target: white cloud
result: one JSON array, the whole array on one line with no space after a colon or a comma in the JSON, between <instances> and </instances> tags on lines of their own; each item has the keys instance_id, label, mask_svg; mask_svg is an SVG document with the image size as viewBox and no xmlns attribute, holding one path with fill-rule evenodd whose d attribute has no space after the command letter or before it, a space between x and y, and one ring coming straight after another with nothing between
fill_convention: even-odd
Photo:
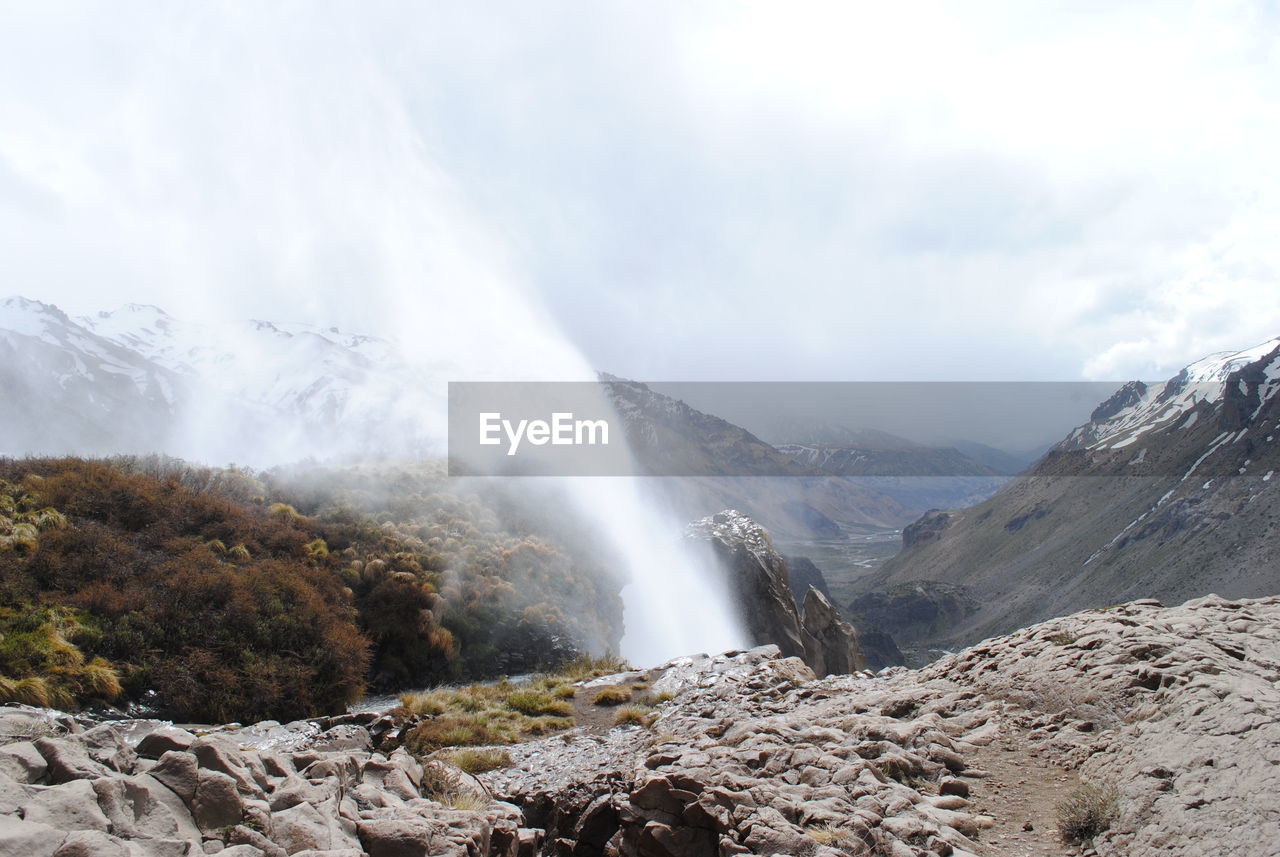
<instances>
[{"instance_id":1,"label":"white cloud","mask_svg":"<svg viewBox=\"0 0 1280 857\"><path fill-rule=\"evenodd\" d=\"M1280 220L1274 141L1280 138L1276 15L1263 2L1123 4L728 2L593 6L547 3L218 6L201 12L148 5L8 10L0 30L0 273L11 290L86 311L132 299L213 313L322 321L406 336L437 359L526 366L576 363L560 331L598 367L649 378L1071 378L1162 374L1210 350L1245 346L1280 332L1274 227Z\"/></svg>"}]
</instances>

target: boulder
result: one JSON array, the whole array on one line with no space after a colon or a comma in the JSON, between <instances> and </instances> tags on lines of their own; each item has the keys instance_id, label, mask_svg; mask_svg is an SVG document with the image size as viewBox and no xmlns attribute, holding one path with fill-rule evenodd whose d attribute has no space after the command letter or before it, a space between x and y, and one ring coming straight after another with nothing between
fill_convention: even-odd
<instances>
[{"instance_id":1,"label":"boulder","mask_svg":"<svg viewBox=\"0 0 1280 857\"><path fill-rule=\"evenodd\" d=\"M136 751L139 756L149 759L159 759L166 751L188 751L196 739L194 734L186 730L171 726L164 726L145 735L137 745Z\"/></svg>"},{"instance_id":2,"label":"boulder","mask_svg":"<svg viewBox=\"0 0 1280 857\"><path fill-rule=\"evenodd\" d=\"M41 783L48 773L48 764L34 744L28 741L20 741L0 747L0 773L19 783Z\"/></svg>"},{"instance_id":3,"label":"boulder","mask_svg":"<svg viewBox=\"0 0 1280 857\"><path fill-rule=\"evenodd\" d=\"M55 740L48 738L39 738L33 744L47 763L48 778L52 783L57 784L79 779L95 779L112 774L111 769L92 759L84 745L65 740Z\"/></svg>"},{"instance_id":4,"label":"boulder","mask_svg":"<svg viewBox=\"0 0 1280 857\"><path fill-rule=\"evenodd\" d=\"M85 830L110 831L109 820L99 807L93 784L86 780L73 780L40 791L27 803L21 807L20 812L24 820L45 825L62 831Z\"/></svg>"},{"instance_id":5,"label":"boulder","mask_svg":"<svg viewBox=\"0 0 1280 857\"><path fill-rule=\"evenodd\" d=\"M245 810L244 801L237 789L237 781L227 774L216 771L201 769L198 775L195 791L190 805L193 817L201 830L210 831L239 824L244 820Z\"/></svg>"},{"instance_id":6,"label":"boulder","mask_svg":"<svg viewBox=\"0 0 1280 857\"><path fill-rule=\"evenodd\" d=\"M0 815L0 857L52 857L67 837L67 833L45 824L25 820L6 815Z\"/></svg>"}]
</instances>

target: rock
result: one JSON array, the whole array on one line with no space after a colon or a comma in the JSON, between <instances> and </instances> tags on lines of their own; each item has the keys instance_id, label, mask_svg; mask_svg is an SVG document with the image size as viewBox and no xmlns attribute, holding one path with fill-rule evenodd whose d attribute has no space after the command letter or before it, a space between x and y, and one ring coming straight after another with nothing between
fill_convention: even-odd
<instances>
[{"instance_id":1,"label":"rock","mask_svg":"<svg viewBox=\"0 0 1280 857\"><path fill-rule=\"evenodd\" d=\"M198 774L195 791L190 804L193 817L200 829L208 831L239 824L244 820L245 810L244 802L237 788L236 780L230 776L218 771L201 769Z\"/></svg>"},{"instance_id":2,"label":"rock","mask_svg":"<svg viewBox=\"0 0 1280 857\"><path fill-rule=\"evenodd\" d=\"M170 789L189 805L195 796L199 772L199 767L195 754L184 751L166 751L149 771L150 775Z\"/></svg>"},{"instance_id":3,"label":"rock","mask_svg":"<svg viewBox=\"0 0 1280 857\"><path fill-rule=\"evenodd\" d=\"M709 541L715 554L728 572L739 614L752 640L757 644L775 643L783 655L802 658L819 675L830 674L825 658L829 655L834 665L846 665L851 661L860 667L864 663L857 651L857 643L851 627L839 621L837 612L820 592L817 597L831 610L827 614L821 606L816 606L812 625L824 635L820 641L805 628L791 588L787 563L773 547L766 532L751 519L734 510L726 510L690 524L685 531L690 538Z\"/></svg>"},{"instance_id":4,"label":"rock","mask_svg":"<svg viewBox=\"0 0 1280 857\"><path fill-rule=\"evenodd\" d=\"M217 852L222 857L262 857L266 853L261 849L249 844L240 844L229 847Z\"/></svg>"},{"instance_id":5,"label":"rock","mask_svg":"<svg viewBox=\"0 0 1280 857\"><path fill-rule=\"evenodd\" d=\"M165 726L150 732L141 739L137 746L136 751L139 756L149 759L158 759L167 751L188 751L196 738L194 734L186 730L171 726Z\"/></svg>"},{"instance_id":6,"label":"rock","mask_svg":"<svg viewBox=\"0 0 1280 857\"><path fill-rule=\"evenodd\" d=\"M112 772L108 767L92 759L83 745L62 740L55 741L49 738L39 738L34 743L37 750L44 758L47 764L47 772L50 782L57 784L79 779L94 779L108 775Z\"/></svg>"},{"instance_id":7,"label":"rock","mask_svg":"<svg viewBox=\"0 0 1280 857\"><path fill-rule=\"evenodd\" d=\"M54 853L52 857L132 857L133 853L126 842L104 832L89 830L71 832Z\"/></svg>"},{"instance_id":8,"label":"rock","mask_svg":"<svg viewBox=\"0 0 1280 857\"><path fill-rule=\"evenodd\" d=\"M0 775L7 776L18 783L38 783L44 780L48 771L48 764L34 744L27 740L0 746Z\"/></svg>"},{"instance_id":9,"label":"rock","mask_svg":"<svg viewBox=\"0 0 1280 857\"><path fill-rule=\"evenodd\" d=\"M269 840L259 832L240 825L231 829L227 836L227 844L231 846L250 846L255 848L267 857L288 857L287 853L284 848Z\"/></svg>"},{"instance_id":10,"label":"rock","mask_svg":"<svg viewBox=\"0 0 1280 857\"><path fill-rule=\"evenodd\" d=\"M184 839L198 839L200 834L184 802L173 792L159 781L148 775L136 775L129 778L103 778L92 782L98 805L110 821L112 833L125 838Z\"/></svg>"},{"instance_id":11,"label":"rock","mask_svg":"<svg viewBox=\"0 0 1280 857\"><path fill-rule=\"evenodd\" d=\"M333 727L323 732L313 739L310 746L312 750L320 752L331 752L348 751L367 752L373 749L373 743L369 731L362 726L351 724L342 724Z\"/></svg>"},{"instance_id":12,"label":"rock","mask_svg":"<svg viewBox=\"0 0 1280 857\"><path fill-rule=\"evenodd\" d=\"M106 832L110 829L110 823L98 805L96 793L92 784L86 780L73 780L41 791L19 810L24 820L45 825L62 831L85 830L95 830Z\"/></svg>"},{"instance_id":13,"label":"rock","mask_svg":"<svg viewBox=\"0 0 1280 857\"><path fill-rule=\"evenodd\" d=\"M9 816L0 816L0 857L52 857L67 837L67 833L46 825Z\"/></svg>"},{"instance_id":14,"label":"rock","mask_svg":"<svg viewBox=\"0 0 1280 857\"><path fill-rule=\"evenodd\" d=\"M360 843L370 857L464 857L467 849L459 846L449 847L437 829L421 818L410 817L393 819L377 819L362 821L357 824Z\"/></svg>"},{"instance_id":15,"label":"rock","mask_svg":"<svg viewBox=\"0 0 1280 857\"><path fill-rule=\"evenodd\" d=\"M238 787L249 793L261 794L266 780L266 769L260 762L254 763L238 748L233 740L224 735L213 734L198 738L190 745L190 750L196 757L200 768L224 774L232 778Z\"/></svg>"},{"instance_id":16,"label":"rock","mask_svg":"<svg viewBox=\"0 0 1280 857\"><path fill-rule=\"evenodd\" d=\"M135 751L123 738L113 724L105 723L84 731L80 737L86 747L90 758L118 772L129 774L133 772L138 757Z\"/></svg>"},{"instance_id":17,"label":"rock","mask_svg":"<svg viewBox=\"0 0 1280 857\"><path fill-rule=\"evenodd\" d=\"M806 634L806 661L819 676L831 674L851 674L865 667L866 663L860 652L858 636L852 625L842 620L839 612L826 595L814 587L810 587L805 596L803 604L803 629Z\"/></svg>"},{"instance_id":18,"label":"rock","mask_svg":"<svg viewBox=\"0 0 1280 857\"><path fill-rule=\"evenodd\" d=\"M335 797L318 807L303 803L273 814L271 838L280 845L290 854L303 850L317 850L352 849L360 844L354 835L354 829L349 832L339 823Z\"/></svg>"}]
</instances>

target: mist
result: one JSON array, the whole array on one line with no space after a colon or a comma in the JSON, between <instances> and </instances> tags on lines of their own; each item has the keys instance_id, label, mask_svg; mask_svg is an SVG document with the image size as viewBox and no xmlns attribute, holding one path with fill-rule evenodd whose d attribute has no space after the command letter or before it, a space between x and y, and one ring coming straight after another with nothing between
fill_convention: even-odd
<instances>
[{"instance_id":1,"label":"mist","mask_svg":"<svg viewBox=\"0 0 1280 857\"><path fill-rule=\"evenodd\" d=\"M596 372L555 323L524 270L526 260L501 227L486 221L437 161L412 114L392 59L372 51L367 30L349 31L333 20L306 39L290 38L303 7L280 7L227 14L129 8L101 22L106 33L91 40L114 71L102 80L52 80L70 99L102 97L49 125L48 154L62 169L58 195L36 242L76 236L76 253L48 253L33 276L12 284L100 326L102 335L135 322L156 335L151 353L177 372L157 372L147 383L164 389L177 420L160 435L155 424L133 428L125 438L97 436L86 426L69 442L35 438L44 448L14 451L106 454L159 451L193 461L267 468L304 460L332 463L444 454L446 383L461 380L593 380ZM645 666L688 651L733 649L743 642L709 562L680 542L684 522L647 504L626 480L566 481L562 484L583 526L604 537L624 566L627 635L621 654ZM326 341L373 333L383 365L327 364ZM169 317L135 319L137 306L103 318L103 293L159 306ZM40 31L63 24L53 12L31 23ZM89 35L71 26L66 37L71 45Z\"/></svg>"}]
</instances>

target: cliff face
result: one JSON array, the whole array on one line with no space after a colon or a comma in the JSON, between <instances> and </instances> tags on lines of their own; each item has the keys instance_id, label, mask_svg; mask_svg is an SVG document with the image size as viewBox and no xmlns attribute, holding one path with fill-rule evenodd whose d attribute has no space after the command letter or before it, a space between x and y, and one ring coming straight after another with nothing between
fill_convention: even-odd
<instances>
[{"instance_id":1,"label":"cliff face","mask_svg":"<svg viewBox=\"0 0 1280 857\"><path fill-rule=\"evenodd\" d=\"M708 540L727 572L738 603L739 614L753 642L758 645L771 643L777 645L784 655L802 658L819 675L852 672L865 666L854 628L841 620L838 612L824 594L812 587L807 590L801 611L791 590L788 565L785 560L773 547L765 530L749 518L733 510L728 510L692 523L688 529L689 537Z\"/></svg>"}]
</instances>

